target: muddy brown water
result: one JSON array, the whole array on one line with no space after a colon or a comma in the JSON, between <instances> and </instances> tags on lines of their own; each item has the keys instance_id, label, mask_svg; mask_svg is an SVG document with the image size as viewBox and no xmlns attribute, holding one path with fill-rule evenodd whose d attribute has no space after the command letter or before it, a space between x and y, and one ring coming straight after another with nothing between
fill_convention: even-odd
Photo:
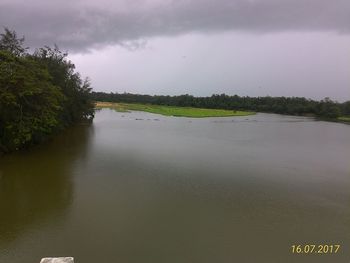
<instances>
[{"instance_id":1,"label":"muddy brown water","mask_svg":"<svg viewBox=\"0 0 350 263\"><path fill-rule=\"evenodd\" d=\"M349 263L350 257L350 126L345 124L316 121L310 118L263 114L245 117L205 118L199 119L168 117L142 112L120 113L106 108L98 112L92 126L75 126L47 143L27 151L0 157L0 263L37 263L42 257L55 256L74 256L77 263L117 262L124 263L148 263L196 262L201 263L264 262L320 262ZM341 244L338 253L308 254L293 254L291 246L301 244Z\"/></svg>"}]
</instances>

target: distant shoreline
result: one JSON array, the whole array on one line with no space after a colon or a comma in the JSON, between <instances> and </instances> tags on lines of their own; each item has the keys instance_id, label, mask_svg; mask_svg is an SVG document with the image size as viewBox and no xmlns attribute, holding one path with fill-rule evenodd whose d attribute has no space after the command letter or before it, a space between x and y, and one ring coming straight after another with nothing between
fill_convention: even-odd
<instances>
[{"instance_id":1,"label":"distant shoreline","mask_svg":"<svg viewBox=\"0 0 350 263\"><path fill-rule=\"evenodd\" d=\"M301 97L272 97L268 96L262 97L249 97L247 96L241 97L237 95L231 96L224 94L214 94L209 97L196 97L187 94L175 96L157 95L148 95L125 93L116 93L92 92L91 97L93 101L117 103L151 105L174 107L178 107L182 109L187 107L197 109L213 109L233 111L274 113L284 115L299 116L307 116L328 121L350 123L350 100L343 103L333 101L327 97L321 101L317 101Z\"/></svg>"},{"instance_id":2,"label":"distant shoreline","mask_svg":"<svg viewBox=\"0 0 350 263\"><path fill-rule=\"evenodd\" d=\"M186 107L170 106L151 104L130 103L108 102L104 102L98 101L94 103L96 109L105 108L110 108L115 110L119 112L138 111L142 111L166 116L185 117L199 118L212 117L225 117L244 116L255 115L257 112L243 111L237 111L221 109L196 108L192 107ZM324 118L311 114L307 114L303 115L298 116L313 117L317 120L323 121L336 122L350 125L350 117L346 116L342 116L335 119L331 118ZM291 116L297 116L295 115L288 115Z\"/></svg>"},{"instance_id":3,"label":"distant shoreline","mask_svg":"<svg viewBox=\"0 0 350 263\"><path fill-rule=\"evenodd\" d=\"M111 108L121 112L125 112L133 110L136 111L143 111L162 115L166 116L187 117L197 118L212 117L227 117L255 115L255 112L218 109L197 108L191 107L180 107L159 105L149 104L141 104L125 103L103 102L96 102L95 105L96 108Z\"/></svg>"}]
</instances>

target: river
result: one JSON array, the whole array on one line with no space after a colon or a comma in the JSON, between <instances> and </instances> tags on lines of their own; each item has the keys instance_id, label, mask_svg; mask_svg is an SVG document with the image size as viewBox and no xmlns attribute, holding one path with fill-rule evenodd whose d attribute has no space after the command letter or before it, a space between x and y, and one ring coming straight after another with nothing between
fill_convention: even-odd
<instances>
[{"instance_id":1,"label":"river","mask_svg":"<svg viewBox=\"0 0 350 263\"><path fill-rule=\"evenodd\" d=\"M350 252L350 126L346 124L316 121L311 118L286 116L271 114L258 114L253 116L197 119L163 116L142 112L121 113L108 109L97 111L93 125L80 125L67 130L47 143L25 151L0 157L0 263L38 263L43 256L74 256L76 263L116 262L125 263L170 263L174 262L217 263L332 262L349 263ZM338 253L316 254L293 254L291 246L300 244L341 244Z\"/></svg>"}]
</instances>

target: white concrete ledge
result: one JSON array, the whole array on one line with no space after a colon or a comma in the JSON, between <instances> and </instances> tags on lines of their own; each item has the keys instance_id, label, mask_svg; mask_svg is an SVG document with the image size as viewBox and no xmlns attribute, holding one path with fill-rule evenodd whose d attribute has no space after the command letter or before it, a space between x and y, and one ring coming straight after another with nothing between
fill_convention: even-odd
<instances>
[{"instance_id":1,"label":"white concrete ledge","mask_svg":"<svg viewBox=\"0 0 350 263\"><path fill-rule=\"evenodd\" d=\"M40 262L41 263L74 263L74 258L72 257L57 257L55 258L42 258Z\"/></svg>"}]
</instances>

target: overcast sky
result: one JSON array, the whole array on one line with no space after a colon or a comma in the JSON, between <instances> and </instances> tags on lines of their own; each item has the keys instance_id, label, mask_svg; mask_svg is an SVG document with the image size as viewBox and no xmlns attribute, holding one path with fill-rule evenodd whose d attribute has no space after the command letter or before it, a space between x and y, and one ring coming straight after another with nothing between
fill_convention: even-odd
<instances>
[{"instance_id":1,"label":"overcast sky","mask_svg":"<svg viewBox=\"0 0 350 263\"><path fill-rule=\"evenodd\" d=\"M309 98L320 99L328 96L339 101L350 100L350 0L68 0L0 0L0 25L16 30L19 35L25 35L27 45L34 47L57 44L61 49L69 51L70 57L83 76L89 76L96 91L127 92L149 94L192 94L198 96L206 96L215 93L221 93L254 96L304 96Z\"/></svg>"}]
</instances>

